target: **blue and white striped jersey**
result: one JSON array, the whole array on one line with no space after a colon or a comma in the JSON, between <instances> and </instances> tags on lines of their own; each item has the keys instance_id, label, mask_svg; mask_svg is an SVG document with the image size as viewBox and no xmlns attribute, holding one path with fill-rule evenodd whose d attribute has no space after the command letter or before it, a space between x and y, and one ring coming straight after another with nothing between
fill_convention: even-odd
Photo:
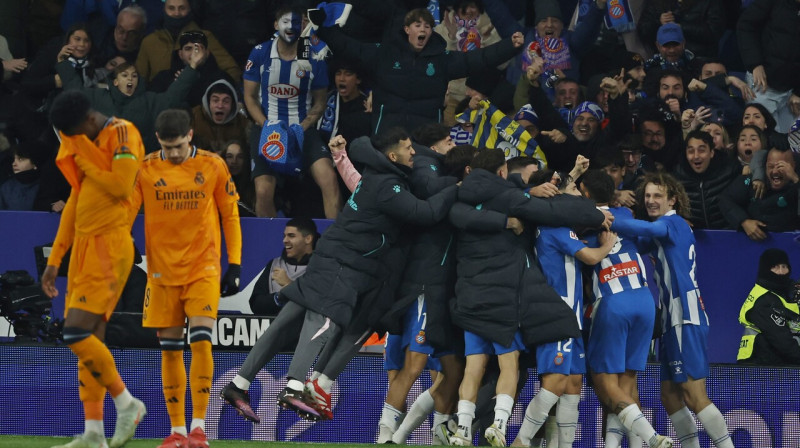
<instances>
[{"instance_id":1,"label":"blue and white striped jersey","mask_svg":"<svg viewBox=\"0 0 800 448\"><path fill-rule=\"evenodd\" d=\"M583 243L571 229L564 227L555 227L539 226L535 243L535 250L538 261L548 283L574 311L580 329L583 329L583 304L582 263L574 257L575 253L588 246Z\"/></svg>"},{"instance_id":2,"label":"blue and white striped jersey","mask_svg":"<svg viewBox=\"0 0 800 448\"><path fill-rule=\"evenodd\" d=\"M637 248L635 239L626 237L620 235L610 253L599 263L593 269L592 277L593 281L592 285L595 299L626 291L647 287L643 262ZM618 208L606 208L615 216L615 222L633 219L632 213L626 208L620 207ZM589 236L586 243L591 247L599 247L597 236Z\"/></svg>"},{"instance_id":3,"label":"blue and white striped jersey","mask_svg":"<svg viewBox=\"0 0 800 448\"><path fill-rule=\"evenodd\" d=\"M691 325L708 326L709 323L696 279L696 264L695 237L687 222L673 210L653 222L634 220L627 222L615 222L612 228L620 233L633 234L650 237L654 246L651 256L655 265L654 277L659 289L659 298L662 308L666 310L662 319L665 329L678 325Z\"/></svg>"},{"instance_id":4,"label":"blue and white striped jersey","mask_svg":"<svg viewBox=\"0 0 800 448\"><path fill-rule=\"evenodd\" d=\"M305 70L298 60L290 61L284 61L279 56L277 46L274 40L257 45L250 53L243 76L245 80L261 83L260 96L261 106L267 120L279 120L289 124L299 124L306 116L312 104L311 90L328 89L328 70L325 62L312 59L307 62L311 64L311 71Z\"/></svg>"}]
</instances>

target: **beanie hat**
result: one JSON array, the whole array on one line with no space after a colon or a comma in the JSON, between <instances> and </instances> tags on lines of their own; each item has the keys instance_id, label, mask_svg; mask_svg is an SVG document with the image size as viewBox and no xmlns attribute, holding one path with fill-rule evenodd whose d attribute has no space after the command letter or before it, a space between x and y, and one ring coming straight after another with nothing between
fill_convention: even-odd
<instances>
[{"instance_id":1,"label":"beanie hat","mask_svg":"<svg viewBox=\"0 0 800 448\"><path fill-rule=\"evenodd\" d=\"M584 101L577 106L574 110L572 114L573 120L582 113L588 112L594 116L598 121L602 121L604 118L604 113L601 108L597 103L589 101Z\"/></svg>"},{"instance_id":2,"label":"beanie hat","mask_svg":"<svg viewBox=\"0 0 800 448\"><path fill-rule=\"evenodd\" d=\"M553 17L557 18L563 22L563 19L560 7L556 0L534 0L535 21L535 25L549 17Z\"/></svg>"},{"instance_id":3,"label":"beanie hat","mask_svg":"<svg viewBox=\"0 0 800 448\"><path fill-rule=\"evenodd\" d=\"M539 118L538 116L530 104L525 104L515 115L513 118L515 122L516 121L525 120L530 122L534 125L538 127L539 125Z\"/></svg>"},{"instance_id":4,"label":"beanie hat","mask_svg":"<svg viewBox=\"0 0 800 448\"><path fill-rule=\"evenodd\" d=\"M638 67L644 67L644 58L640 54L633 52L630 51L622 53L618 66L625 69L626 73L627 72Z\"/></svg>"},{"instance_id":5,"label":"beanie hat","mask_svg":"<svg viewBox=\"0 0 800 448\"><path fill-rule=\"evenodd\" d=\"M208 41L207 37L203 31L197 30L189 30L191 31L186 31L180 34L178 39L180 48L189 43L198 43L202 45L207 48L208 46Z\"/></svg>"},{"instance_id":6,"label":"beanie hat","mask_svg":"<svg viewBox=\"0 0 800 448\"><path fill-rule=\"evenodd\" d=\"M20 157L30 159L35 166L41 168L43 164L47 161L48 155L50 153L46 144L38 140L29 140L21 142L15 149L14 153Z\"/></svg>"},{"instance_id":7,"label":"beanie hat","mask_svg":"<svg viewBox=\"0 0 800 448\"><path fill-rule=\"evenodd\" d=\"M768 277L773 267L780 264L787 264L791 273L791 267L788 255L785 251L775 248L771 248L765 250L761 255L759 260L758 275L760 277Z\"/></svg>"}]
</instances>

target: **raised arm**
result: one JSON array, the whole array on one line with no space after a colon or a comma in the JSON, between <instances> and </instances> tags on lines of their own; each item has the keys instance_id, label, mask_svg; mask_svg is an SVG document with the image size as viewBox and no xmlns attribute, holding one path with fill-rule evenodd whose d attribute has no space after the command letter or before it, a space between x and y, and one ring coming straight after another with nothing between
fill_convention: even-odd
<instances>
[{"instance_id":1,"label":"raised arm","mask_svg":"<svg viewBox=\"0 0 800 448\"><path fill-rule=\"evenodd\" d=\"M665 222L659 220L652 222L644 221L636 219L618 219L620 220L615 220L610 229L624 236L633 237L638 237L643 236L653 238L660 238L668 236L668 228Z\"/></svg>"}]
</instances>

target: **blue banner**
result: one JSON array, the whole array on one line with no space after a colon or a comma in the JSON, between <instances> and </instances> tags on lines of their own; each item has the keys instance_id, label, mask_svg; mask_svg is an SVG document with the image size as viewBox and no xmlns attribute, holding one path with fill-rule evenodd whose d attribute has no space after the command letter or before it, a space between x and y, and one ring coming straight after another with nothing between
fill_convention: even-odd
<instances>
[{"instance_id":1,"label":"blue banner","mask_svg":"<svg viewBox=\"0 0 800 448\"><path fill-rule=\"evenodd\" d=\"M765 248L779 247L788 253L796 275L800 270L800 233L773 233L762 243L753 242L741 232L727 231L696 231L697 277L702 297L711 323L709 339L709 358L712 363L735 363L742 328L738 321L739 309L755 281L758 259ZM286 219L241 218L243 238L241 281L244 289L234 296L220 299L220 313L250 313L249 300L255 281L269 260L279 255L283 249L282 240ZM0 212L0 273L14 269L25 269L35 276L36 268L33 247L53 242L61 215L39 212ZM134 223L133 234L137 248L144 255L144 241L142 215ZM66 287L66 278L58 278L57 286L62 295L54 300L54 316L63 316L63 293ZM318 219L317 226L321 233L330 225L331 221ZM652 271L651 263L645 262L649 279ZM654 282L650 281L651 289L657 294Z\"/></svg>"},{"instance_id":2,"label":"blue banner","mask_svg":"<svg viewBox=\"0 0 800 448\"><path fill-rule=\"evenodd\" d=\"M206 431L210 439L277 440L307 442L374 443L377 437L378 423L386 390L387 379L379 356L356 356L332 387L334 420L316 424L298 419L294 413L279 409L275 403L276 396L285 385L290 355L279 355L260 372L250 388L252 405L262 419L260 425L247 422L219 399L219 392L234 376L245 357L244 353L214 352L215 371L210 405L206 419ZM0 349L0 395L22 398L4 401L3 417L0 421L0 434L70 436L83 432L83 423L79 400L74 355L65 347L2 345ZM736 448L796 448L800 435L800 387L800 370L714 365L706 382L710 397L725 417ZM131 393L144 401L149 411L136 433L138 438L162 438L168 435L170 427L160 383L160 353L156 350L112 350L119 370ZM660 433L676 436L659 401L659 366L649 365L639 379L640 397L644 413ZM602 411L592 390L584 386L579 407L580 416L575 447L602 447L601 427ZM513 440L522 422L525 407L539 386L535 372L531 371L530 379L521 393L509 423L508 440ZM408 444L430 444L430 420L411 435ZM109 438L114 427L113 402L107 396L104 410L106 434ZM431 384L426 374L414 386L410 394L408 405ZM706 434L701 431L700 444L703 448L712 446ZM187 416L191 412L187 394ZM190 356L187 351L185 360L188 367Z\"/></svg>"}]
</instances>

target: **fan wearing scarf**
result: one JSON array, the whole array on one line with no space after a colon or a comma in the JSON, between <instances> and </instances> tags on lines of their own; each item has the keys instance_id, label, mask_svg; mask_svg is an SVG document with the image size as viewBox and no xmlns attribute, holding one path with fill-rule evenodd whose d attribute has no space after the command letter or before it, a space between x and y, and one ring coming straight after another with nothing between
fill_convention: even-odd
<instances>
[{"instance_id":1,"label":"fan wearing scarf","mask_svg":"<svg viewBox=\"0 0 800 448\"><path fill-rule=\"evenodd\" d=\"M522 52L507 69L507 80L515 84L531 63L532 58L531 53L536 44L542 48L542 55L545 61L544 71L562 71L568 78L579 79L579 60L587 53L600 31L601 24L604 18L607 0L595 0L595 7L582 8L578 26L572 31L565 28L565 23L557 0L537 0L533 1L535 13L535 27L525 29L515 20L502 0L485 0L483 5L501 37L507 37L518 31L525 33L525 42Z\"/></svg>"}]
</instances>

